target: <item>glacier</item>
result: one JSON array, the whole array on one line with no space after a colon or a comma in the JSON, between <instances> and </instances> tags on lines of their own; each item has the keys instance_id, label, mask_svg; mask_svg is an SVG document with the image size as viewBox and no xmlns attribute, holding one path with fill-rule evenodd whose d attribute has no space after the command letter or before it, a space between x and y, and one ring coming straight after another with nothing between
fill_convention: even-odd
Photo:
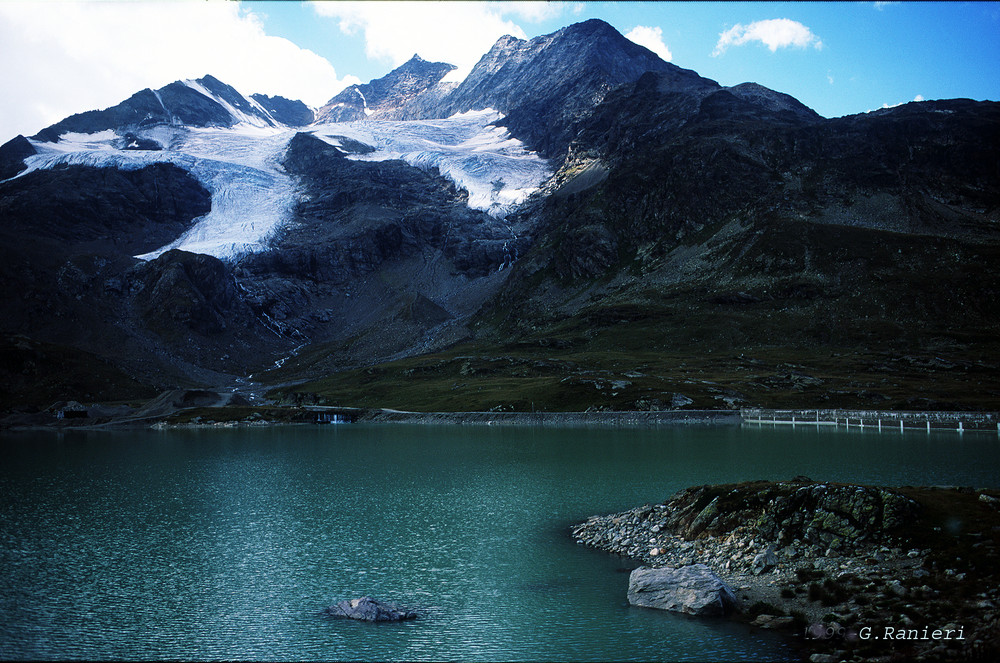
<instances>
[{"instance_id":1,"label":"glacier","mask_svg":"<svg viewBox=\"0 0 1000 663\"><path fill-rule=\"evenodd\" d=\"M155 141L164 148L160 151L126 150L122 137L109 130L93 134L63 134L57 143L31 140L38 153L25 161L28 168L16 177L62 164L83 165L131 170L166 161L187 170L212 194L211 212L196 219L186 232L167 245L137 257L148 261L174 248L233 261L249 253L265 250L292 216L300 194L295 180L280 165L288 144L297 131L306 131L339 148L338 137L346 137L376 148L367 154L346 154L347 158L370 161L397 159L426 170L435 170L468 193L468 205L501 220L553 175L551 165L495 124L503 115L491 109L468 112L437 120L397 121L369 120L323 124L300 129L265 126L235 109L229 109L240 122L232 127L191 127L164 124L132 131L137 136Z\"/></svg>"},{"instance_id":2,"label":"glacier","mask_svg":"<svg viewBox=\"0 0 1000 663\"><path fill-rule=\"evenodd\" d=\"M151 252L136 257L148 261L173 248L212 255L221 259L232 261L247 253L267 249L270 241L290 216L297 200L295 182L285 173L279 162L294 131L241 126L229 129L210 129L160 126L152 129L133 132L138 136L155 140L165 148L160 151L124 150L114 147L122 140L108 131L97 134L63 134L57 143L31 141L39 153L24 160L28 168L18 176L64 164L135 170L156 163L171 163L189 172L212 194L211 212L197 219L186 232L172 242Z\"/></svg>"},{"instance_id":3,"label":"glacier","mask_svg":"<svg viewBox=\"0 0 1000 663\"><path fill-rule=\"evenodd\" d=\"M365 143L375 148L374 152L363 154L349 154L348 158L371 161L398 159L425 170L435 169L469 194L468 206L502 218L520 204L552 175L552 168L548 162L526 148L505 129L494 125L504 116L493 108L459 113L445 119L404 121L359 121L318 125L311 129L312 134L340 148L337 137L341 136Z\"/></svg>"}]
</instances>

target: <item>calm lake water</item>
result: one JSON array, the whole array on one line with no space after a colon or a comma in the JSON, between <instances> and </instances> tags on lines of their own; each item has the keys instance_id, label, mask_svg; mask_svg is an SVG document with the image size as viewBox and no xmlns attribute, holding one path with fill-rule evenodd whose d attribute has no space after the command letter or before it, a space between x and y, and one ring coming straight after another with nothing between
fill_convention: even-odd
<instances>
[{"instance_id":1,"label":"calm lake water","mask_svg":"<svg viewBox=\"0 0 1000 663\"><path fill-rule=\"evenodd\" d=\"M623 560L572 543L568 526L589 516L661 501L687 485L808 475L813 479L891 485L966 485L1000 488L1000 440L990 434L854 432L745 426L644 429L556 429L501 427L346 425L154 432L9 434L0 439L0 659L85 659L694 660L790 660L795 654L779 636L721 620L704 620L627 606ZM335 601L367 594L421 612L422 619L401 624L369 624L328 619L320 611Z\"/></svg>"}]
</instances>

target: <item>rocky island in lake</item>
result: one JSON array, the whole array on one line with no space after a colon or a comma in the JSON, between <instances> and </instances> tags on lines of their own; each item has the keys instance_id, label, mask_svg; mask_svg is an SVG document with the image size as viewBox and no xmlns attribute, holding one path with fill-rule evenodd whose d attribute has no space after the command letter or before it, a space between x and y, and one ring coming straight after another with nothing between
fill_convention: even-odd
<instances>
[{"instance_id":1,"label":"rocky island in lake","mask_svg":"<svg viewBox=\"0 0 1000 663\"><path fill-rule=\"evenodd\" d=\"M804 655L810 661L970 660L1000 654L1000 572L994 563L1000 538L1000 491L950 487L886 488L812 481L802 476L790 481L698 486L682 490L662 504L645 505L622 513L594 517L572 528L577 542L638 561L644 566L632 572L628 590L630 603L694 614L720 615L732 608L755 627L786 630L802 642ZM678 578L673 594L661 592L667 581L659 580L657 601L635 600L637 584L649 584L650 570L674 569L696 576L699 589L714 576L722 582L721 597L731 590L736 604L700 600L707 610L691 608L692 581Z\"/></svg>"}]
</instances>

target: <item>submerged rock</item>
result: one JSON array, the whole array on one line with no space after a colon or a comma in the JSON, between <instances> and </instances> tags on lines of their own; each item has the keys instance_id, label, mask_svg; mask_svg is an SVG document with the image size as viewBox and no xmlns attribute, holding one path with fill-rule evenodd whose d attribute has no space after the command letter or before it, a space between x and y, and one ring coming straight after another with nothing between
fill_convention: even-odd
<instances>
[{"instance_id":1,"label":"submerged rock","mask_svg":"<svg viewBox=\"0 0 1000 663\"><path fill-rule=\"evenodd\" d=\"M390 605L367 596L359 598L341 601L327 608L325 612L333 617L344 618L373 622L398 621L416 619L418 615L414 612L402 610Z\"/></svg>"},{"instance_id":2,"label":"submerged rock","mask_svg":"<svg viewBox=\"0 0 1000 663\"><path fill-rule=\"evenodd\" d=\"M738 603L734 591L705 564L695 564L678 568L661 568L655 569L642 567L634 570L629 577L628 599L630 604L640 606L681 612L699 616L723 615L738 609Z\"/></svg>"}]
</instances>

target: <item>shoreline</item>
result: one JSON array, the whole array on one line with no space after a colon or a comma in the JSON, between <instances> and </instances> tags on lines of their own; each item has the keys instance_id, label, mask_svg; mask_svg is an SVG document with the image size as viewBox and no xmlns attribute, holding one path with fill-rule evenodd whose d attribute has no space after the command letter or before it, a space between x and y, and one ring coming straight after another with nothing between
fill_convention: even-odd
<instances>
[{"instance_id":1,"label":"shoreline","mask_svg":"<svg viewBox=\"0 0 1000 663\"><path fill-rule=\"evenodd\" d=\"M958 433L992 433L1000 436L1000 412L962 412L847 410L766 410L759 408L743 408L739 410L683 410L550 412L473 411L459 412L419 412L388 409L319 406L247 405L168 407L154 413L146 412L142 406L124 415L62 418L50 411L27 414L11 414L0 421L0 430L13 431L46 430L102 430L260 427L265 426L327 424L332 417L339 423L485 426L632 428L650 428L683 425L743 425L760 427L825 428L898 433L948 431ZM94 404L91 409L99 413L103 407Z\"/></svg>"}]
</instances>

